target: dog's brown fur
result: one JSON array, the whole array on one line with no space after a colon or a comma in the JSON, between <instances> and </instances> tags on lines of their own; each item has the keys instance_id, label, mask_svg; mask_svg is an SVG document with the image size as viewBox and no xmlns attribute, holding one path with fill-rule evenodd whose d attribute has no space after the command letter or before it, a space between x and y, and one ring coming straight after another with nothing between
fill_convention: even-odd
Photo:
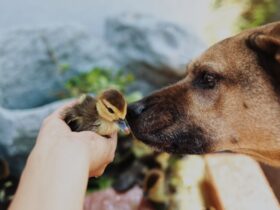
<instances>
[{"instance_id":1,"label":"dog's brown fur","mask_svg":"<svg viewBox=\"0 0 280 210\"><path fill-rule=\"evenodd\" d=\"M144 142L161 150L173 153L186 154L200 154L228 150L251 155L262 161L280 167L280 44L280 21L254 29L245 31L233 37L224 40L211 47L199 57L188 65L186 77L177 83L161 90L129 106L128 113L128 121L135 136Z\"/></svg>"}]
</instances>

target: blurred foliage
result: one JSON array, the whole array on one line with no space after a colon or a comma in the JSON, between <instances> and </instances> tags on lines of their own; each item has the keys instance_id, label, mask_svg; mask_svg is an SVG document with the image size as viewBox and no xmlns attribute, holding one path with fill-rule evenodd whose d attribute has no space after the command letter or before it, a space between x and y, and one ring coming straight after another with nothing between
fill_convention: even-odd
<instances>
[{"instance_id":1,"label":"blurred foliage","mask_svg":"<svg viewBox=\"0 0 280 210\"><path fill-rule=\"evenodd\" d=\"M242 12L237 21L239 31L246 29L256 27L266 23L270 21L272 17L276 14L278 6L279 6L279 0L215 0L214 3L214 7L217 8L221 7L226 4L240 4L242 7Z\"/></svg>"},{"instance_id":2,"label":"blurred foliage","mask_svg":"<svg viewBox=\"0 0 280 210\"><path fill-rule=\"evenodd\" d=\"M240 26L239 26L241 30L258 26L267 23L277 10L277 6L278 0L256 0L252 1L252 0L248 2L248 5L247 10L245 10L241 17L240 24Z\"/></svg>"},{"instance_id":3,"label":"blurred foliage","mask_svg":"<svg viewBox=\"0 0 280 210\"><path fill-rule=\"evenodd\" d=\"M126 73L122 70L112 70L104 68L96 67L86 73L84 73L74 77L68 81L65 85L65 87L68 92L68 96L72 96L76 97L84 93L91 93L97 95L104 90L109 88L113 88L117 89L123 93L124 93L127 101L130 102L140 99L142 96L141 92L137 91L129 93L127 87L132 84L135 80L134 76L130 73Z\"/></svg>"},{"instance_id":4,"label":"blurred foliage","mask_svg":"<svg viewBox=\"0 0 280 210\"><path fill-rule=\"evenodd\" d=\"M87 193L89 193L100 190L108 188L112 186L114 180L113 177L107 176L100 176L102 177L90 179L88 185Z\"/></svg>"},{"instance_id":5,"label":"blurred foliage","mask_svg":"<svg viewBox=\"0 0 280 210\"><path fill-rule=\"evenodd\" d=\"M18 184L18 178L15 177L10 174L10 171L8 163L3 159L0 158L0 210L5 209L7 209L10 203L17 188Z\"/></svg>"}]
</instances>

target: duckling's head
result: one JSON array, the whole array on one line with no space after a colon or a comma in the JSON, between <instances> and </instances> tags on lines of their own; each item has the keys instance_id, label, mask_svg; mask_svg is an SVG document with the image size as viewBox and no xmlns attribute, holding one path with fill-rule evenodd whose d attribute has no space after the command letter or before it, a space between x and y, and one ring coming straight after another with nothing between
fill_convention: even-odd
<instances>
[{"instance_id":1,"label":"duckling's head","mask_svg":"<svg viewBox=\"0 0 280 210\"><path fill-rule=\"evenodd\" d=\"M107 121L117 123L119 128L126 133L129 131L128 125L127 124L125 120L125 118L127 111L127 103L125 100L124 96L117 90L113 89L109 89L101 93L97 99L97 103L96 105L99 116Z\"/></svg>"}]
</instances>

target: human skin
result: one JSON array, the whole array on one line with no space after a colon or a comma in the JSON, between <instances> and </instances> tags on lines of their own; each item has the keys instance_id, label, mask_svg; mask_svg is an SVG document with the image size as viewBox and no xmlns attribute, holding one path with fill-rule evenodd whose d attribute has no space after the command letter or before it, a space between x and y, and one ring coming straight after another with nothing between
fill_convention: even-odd
<instances>
[{"instance_id":1,"label":"human skin","mask_svg":"<svg viewBox=\"0 0 280 210\"><path fill-rule=\"evenodd\" d=\"M74 101L57 110L44 120L34 147L30 154L26 165L20 180L19 186L9 210L82 210L84 197L86 191L87 183L89 177L102 175L107 165L113 161L117 142L117 133L113 134L110 138L103 137L93 132L88 131L80 132L72 132L63 119L61 113L67 108L74 105L77 101Z\"/></svg>"}]
</instances>

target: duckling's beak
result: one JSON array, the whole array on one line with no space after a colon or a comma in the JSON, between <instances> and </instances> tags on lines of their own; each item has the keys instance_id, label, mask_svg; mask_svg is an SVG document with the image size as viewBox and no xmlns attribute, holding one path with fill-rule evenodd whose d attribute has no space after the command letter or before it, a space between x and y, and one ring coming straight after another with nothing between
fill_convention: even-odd
<instances>
[{"instance_id":1,"label":"duckling's beak","mask_svg":"<svg viewBox=\"0 0 280 210\"><path fill-rule=\"evenodd\" d=\"M130 128L127 122L126 121L126 120L121 119L117 121L117 124L119 128L121 131L122 132L126 135L128 135L130 132Z\"/></svg>"}]
</instances>

